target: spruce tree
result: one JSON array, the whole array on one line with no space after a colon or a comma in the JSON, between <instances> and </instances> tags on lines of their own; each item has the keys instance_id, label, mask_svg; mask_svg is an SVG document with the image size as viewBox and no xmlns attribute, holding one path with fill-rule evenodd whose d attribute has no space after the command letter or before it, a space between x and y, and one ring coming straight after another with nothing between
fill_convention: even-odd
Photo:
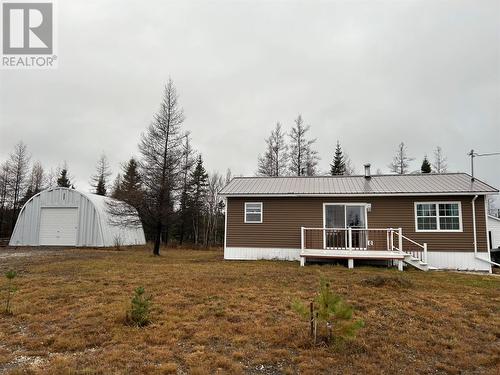
<instances>
[{"instance_id":1,"label":"spruce tree","mask_svg":"<svg viewBox=\"0 0 500 375\"><path fill-rule=\"evenodd\" d=\"M208 180L208 175L203 165L202 155L198 156L196 167L191 175L190 182L190 210L192 215L193 225L193 231L194 243L198 245L200 234L200 222L204 206L205 197L207 192Z\"/></svg>"},{"instance_id":2,"label":"spruce tree","mask_svg":"<svg viewBox=\"0 0 500 375\"><path fill-rule=\"evenodd\" d=\"M67 168L63 168L61 171L59 176L57 180L57 186L62 187L64 187L68 188L72 187L71 181L70 181Z\"/></svg>"},{"instance_id":3,"label":"spruce tree","mask_svg":"<svg viewBox=\"0 0 500 375\"><path fill-rule=\"evenodd\" d=\"M330 173L332 176L335 175L345 175L346 173L346 165L345 160L340 143L341 142L337 141L335 153L331 164L330 165Z\"/></svg>"},{"instance_id":4,"label":"spruce tree","mask_svg":"<svg viewBox=\"0 0 500 375\"><path fill-rule=\"evenodd\" d=\"M427 158L427 156L425 156L422 163L421 168L421 173L430 173L432 172L431 165Z\"/></svg>"}]
</instances>

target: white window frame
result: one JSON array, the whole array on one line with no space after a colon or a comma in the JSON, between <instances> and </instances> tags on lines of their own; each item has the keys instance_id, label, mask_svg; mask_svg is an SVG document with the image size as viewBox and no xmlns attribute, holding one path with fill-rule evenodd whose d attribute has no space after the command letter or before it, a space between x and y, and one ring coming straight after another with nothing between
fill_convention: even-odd
<instances>
[{"instance_id":1,"label":"white window frame","mask_svg":"<svg viewBox=\"0 0 500 375\"><path fill-rule=\"evenodd\" d=\"M353 203L323 203L323 228L326 228L326 206L364 206L365 214L365 226L364 230L368 228L368 208L369 204L367 203L355 202ZM344 222L347 223L347 210L348 209L344 208ZM349 229L347 228L333 228L336 229Z\"/></svg>"},{"instance_id":2,"label":"white window frame","mask_svg":"<svg viewBox=\"0 0 500 375\"><path fill-rule=\"evenodd\" d=\"M368 203L356 202L345 203L337 202L332 203L328 202L323 203L323 229L326 229L326 206L344 206L344 218L345 228L331 228L334 229L339 229L348 230L347 223L347 206L357 206L364 207L365 217L365 227L360 229L368 229L368 207L372 205ZM323 248L326 249L326 230L323 230ZM367 249L365 248L357 248L360 249ZM336 249L338 248L333 248Z\"/></svg>"},{"instance_id":3,"label":"white window frame","mask_svg":"<svg viewBox=\"0 0 500 375\"><path fill-rule=\"evenodd\" d=\"M463 226L462 207L460 201L418 201L420 202L414 202L414 204L415 232L437 232L444 233L449 232L454 233L463 232ZM459 222L459 229L448 229L442 230L440 224L439 205L442 204L458 204ZM436 212L436 229L419 229L418 224L417 205L426 203L427 205L431 204L435 206Z\"/></svg>"},{"instance_id":4,"label":"white window frame","mask_svg":"<svg viewBox=\"0 0 500 375\"><path fill-rule=\"evenodd\" d=\"M245 202L244 205L244 223L253 224L258 224L263 223L263 203L261 202ZM260 205L260 221L247 221L247 205L250 205L248 204L252 204L254 205L256 204Z\"/></svg>"}]
</instances>

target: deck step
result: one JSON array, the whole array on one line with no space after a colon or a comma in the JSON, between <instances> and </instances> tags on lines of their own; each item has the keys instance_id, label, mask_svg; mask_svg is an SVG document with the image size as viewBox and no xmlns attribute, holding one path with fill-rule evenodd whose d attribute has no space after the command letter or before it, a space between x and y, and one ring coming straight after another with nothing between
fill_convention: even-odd
<instances>
[{"instance_id":1,"label":"deck step","mask_svg":"<svg viewBox=\"0 0 500 375\"><path fill-rule=\"evenodd\" d=\"M405 263L414 267L425 272L429 270L429 268L428 264L414 257L410 254L405 253L404 261Z\"/></svg>"}]
</instances>

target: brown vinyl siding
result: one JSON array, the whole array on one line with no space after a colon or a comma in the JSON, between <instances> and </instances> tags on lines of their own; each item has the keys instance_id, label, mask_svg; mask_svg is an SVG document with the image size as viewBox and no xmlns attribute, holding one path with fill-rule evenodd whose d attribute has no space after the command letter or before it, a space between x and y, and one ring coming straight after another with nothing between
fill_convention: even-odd
<instances>
[{"instance_id":1,"label":"brown vinyl siding","mask_svg":"<svg viewBox=\"0 0 500 375\"><path fill-rule=\"evenodd\" d=\"M367 214L368 228L402 228L404 235L420 243L427 242L429 251L473 251L472 196L414 196L410 197L396 196L383 197L350 197L326 198L320 197L270 197L262 198L256 197L248 198L228 197L227 242L227 247L272 248L300 248L301 244L300 227L323 228L323 203L371 203L371 211ZM416 232L414 202L439 202L441 201L460 201L462 213L462 232ZM476 202L476 218L478 251L487 251L486 223L485 214L484 196L479 196ZM244 202L263 202L263 223L244 223Z\"/></svg>"}]
</instances>

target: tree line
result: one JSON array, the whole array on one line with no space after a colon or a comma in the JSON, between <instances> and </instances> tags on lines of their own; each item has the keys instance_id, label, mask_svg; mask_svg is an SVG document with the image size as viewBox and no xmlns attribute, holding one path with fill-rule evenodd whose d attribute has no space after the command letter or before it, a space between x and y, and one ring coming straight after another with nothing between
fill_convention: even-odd
<instances>
[{"instance_id":1,"label":"tree line","mask_svg":"<svg viewBox=\"0 0 500 375\"><path fill-rule=\"evenodd\" d=\"M320 159L318 151L313 148L317 138L309 138L310 125L305 125L302 116L299 114L289 132L284 131L281 123L277 122L269 137L265 139L265 151L257 158L257 176L277 177L282 176L313 176L326 174L319 171L317 166ZM409 156L405 143L401 142L398 146L392 162L388 165L390 172L398 174L417 173L447 173L447 159L444 155L441 147L437 146L434 152L434 160L432 164L425 154L419 170L411 170L410 165L414 158ZM349 156L344 152L339 141L337 140L330 165L329 175L353 175L356 171ZM378 169L376 174L383 174L382 170Z\"/></svg>"},{"instance_id":2,"label":"tree line","mask_svg":"<svg viewBox=\"0 0 500 375\"><path fill-rule=\"evenodd\" d=\"M202 155L193 148L189 131L183 128L185 116L182 108L179 103L179 96L173 82L170 78L165 87L159 108L152 121L142 134L138 145L139 153L138 157L132 157L124 163L114 182L110 183L111 171L108 160L103 153L98 160L95 174L91 176L90 181L94 193L128 203L128 205L114 205L110 199L109 209L117 223L129 225L137 225L135 211L139 213L140 222L143 226L148 240L154 241L154 254L159 256L161 243L183 244L188 243L197 246L218 246L223 243L224 233L224 206L218 192L232 177L229 169L224 177L217 172L210 173L206 171ZM9 158L0 165L0 236L10 236L22 205L34 195L47 188L57 186L75 188L66 163L55 172L46 173L39 161L31 163L31 157L25 144L20 142L15 147Z\"/></svg>"},{"instance_id":3,"label":"tree line","mask_svg":"<svg viewBox=\"0 0 500 375\"><path fill-rule=\"evenodd\" d=\"M128 203L128 205L109 204L109 209L118 224L136 225L140 222L143 226L148 240L154 241L154 254L159 255L161 243L188 244L198 246L217 246L223 244L224 232L224 205L218 193L232 177L229 169L223 177L219 172L207 173L202 155L193 148L190 133L183 126L185 117L174 82L170 78L165 86L159 108L142 134L138 143L139 155L124 162L115 180L111 183L111 169L105 153L98 158L94 174L89 179L94 193ZM46 172L39 160L32 162L27 146L20 141L6 160L0 164L0 237L10 236L21 208L30 198L44 189L57 186L75 188L66 162L55 170ZM258 157L257 174L261 176L313 176L320 173L318 169L319 155L314 146L317 140L309 136L310 127L299 114L288 132L284 131L279 121L265 142L265 152ZM337 140L333 153L329 175L348 175L356 173L350 159ZM394 173L411 173L410 164L414 159L408 155L404 142L399 145L389 168ZM447 164L441 148L437 147L434 153L434 164L425 156L419 172L424 173L436 172L441 173L446 172ZM137 223L136 210L140 215Z\"/></svg>"}]
</instances>

